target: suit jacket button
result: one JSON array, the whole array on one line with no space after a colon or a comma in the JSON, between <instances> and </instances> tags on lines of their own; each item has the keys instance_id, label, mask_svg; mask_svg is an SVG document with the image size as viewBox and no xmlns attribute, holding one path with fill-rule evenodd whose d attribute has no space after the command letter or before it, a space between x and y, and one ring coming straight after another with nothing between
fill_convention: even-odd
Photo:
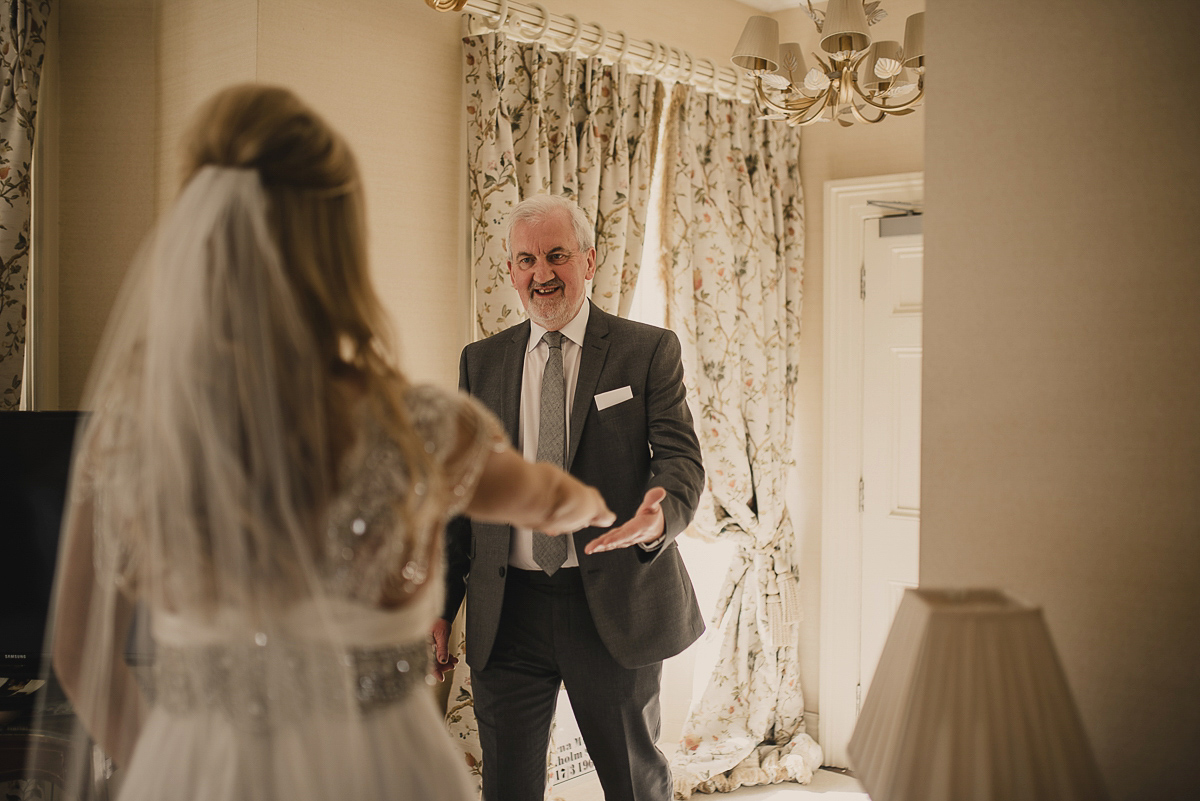
<instances>
[{"instance_id":1,"label":"suit jacket button","mask_svg":"<svg viewBox=\"0 0 1200 801\"><path fill-rule=\"evenodd\" d=\"M504 566L500 566L498 571L501 578L505 577L506 573L506 569Z\"/></svg>"}]
</instances>

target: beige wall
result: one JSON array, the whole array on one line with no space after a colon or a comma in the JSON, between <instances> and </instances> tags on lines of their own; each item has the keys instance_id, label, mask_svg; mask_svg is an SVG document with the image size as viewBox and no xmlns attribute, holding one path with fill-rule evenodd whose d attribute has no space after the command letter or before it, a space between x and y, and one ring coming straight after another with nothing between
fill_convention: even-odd
<instances>
[{"instance_id":1,"label":"beige wall","mask_svg":"<svg viewBox=\"0 0 1200 801\"><path fill-rule=\"evenodd\" d=\"M223 86L255 80L257 75L258 1L254 0L171 0L156 3L157 22L156 139L156 211L164 211L180 188L181 171L180 143L192 116L203 101Z\"/></svg>"},{"instance_id":2,"label":"beige wall","mask_svg":"<svg viewBox=\"0 0 1200 801\"><path fill-rule=\"evenodd\" d=\"M1075 3L1069 0L930 0L927 196L921 582L928 586L995 585L1043 607L1104 774L1116 799L1193 797L1200 733L1200 268L1198 125L1195 34L1200 28L1200 9L1191 1ZM1000 78L984 103L972 80L975 76Z\"/></svg>"},{"instance_id":3,"label":"beige wall","mask_svg":"<svg viewBox=\"0 0 1200 801\"><path fill-rule=\"evenodd\" d=\"M62 101L55 106L59 115L59 184L56 191L59 221L59 401L62 408L76 408L98 340L128 264L154 217L155 179L155 0L63 0L57 7L60 48L47 56L58 61Z\"/></svg>"}]
</instances>

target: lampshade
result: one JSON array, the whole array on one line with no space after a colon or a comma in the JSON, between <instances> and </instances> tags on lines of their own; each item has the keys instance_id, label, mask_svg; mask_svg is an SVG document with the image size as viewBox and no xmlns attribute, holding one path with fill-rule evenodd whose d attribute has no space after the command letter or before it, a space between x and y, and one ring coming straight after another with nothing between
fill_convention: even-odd
<instances>
[{"instance_id":1,"label":"lampshade","mask_svg":"<svg viewBox=\"0 0 1200 801\"><path fill-rule=\"evenodd\" d=\"M787 42L779 46L779 61L776 72L785 77L794 84L798 85L803 82L806 70L802 47L796 42Z\"/></svg>"},{"instance_id":2,"label":"lampshade","mask_svg":"<svg viewBox=\"0 0 1200 801\"><path fill-rule=\"evenodd\" d=\"M1028 607L995 590L918 590L907 590L895 618L848 748L853 768L873 801L1050 801L1091 801L1108 798L1040 609Z\"/></svg>"},{"instance_id":3,"label":"lampshade","mask_svg":"<svg viewBox=\"0 0 1200 801\"><path fill-rule=\"evenodd\" d=\"M747 22L731 59L736 66L752 71L773 71L778 67L779 53L778 41L779 37L777 21L769 17L761 16L751 16Z\"/></svg>"},{"instance_id":4,"label":"lampshade","mask_svg":"<svg viewBox=\"0 0 1200 801\"><path fill-rule=\"evenodd\" d=\"M875 89L879 87L880 83L893 81L900 77L903 70L903 57L900 42L889 40L871 43L867 55L863 60L859 77L859 85L865 89Z\"/></svg>"},{"instance_id":5,"label":"lampshade","mask_svg":"<svg viewBox=\"0 0 1200 801\"><path fill-rule=\"evenodd\" d=\"M906 67L923 70L925 53L924 42L925 12L918 12L909 16L906 23L903 49Z\"/></svg>"},{"instance_id":6,"label":"lampshade","mask_svg":"<svg viewBox=\"0 0 1200 801\"><path fill-rule=\"evenodd\" d=\"M866 49L870 42L867 18L862 0L830 0L826 12L822 29L823 36L820 46L829 54L847 51L858 52Z\"/></svg>"}]
</instances>

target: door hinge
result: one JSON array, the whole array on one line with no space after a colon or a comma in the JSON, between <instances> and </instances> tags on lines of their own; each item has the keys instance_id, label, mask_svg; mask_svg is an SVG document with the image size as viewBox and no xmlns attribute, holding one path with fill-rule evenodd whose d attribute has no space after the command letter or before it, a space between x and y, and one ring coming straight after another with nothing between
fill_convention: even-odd
<instances>
[{"instance_id":1,"label":"door hinge","mask_svg":"<svg viewBox=\"0 0 1200 801\"><path fill-rule=\"evenodd\" d=\"M860 513L865 512L865 484L864 479L860 476L859 488L858 509Z\"/></svg>"},{"instance_id":2,"label":"door hinge","mask_svg":"<svg viewBox=\"0 0 1200 801\"><path fill-rule=\"evenodd\" d=\"M861 683L856 686L856 717L860 714L861 710L862 691Z\"/></svg>"},{"instance_id":3,"label":"door hinge","mask_svg":"<svg viewBox=\"0 0 1200 801\"><path fill-rule=\"evenodd\" d=\"M865 291L866 277L865 262L860 268L860 299L865 301Z\"/></svg>"}]
</instances>

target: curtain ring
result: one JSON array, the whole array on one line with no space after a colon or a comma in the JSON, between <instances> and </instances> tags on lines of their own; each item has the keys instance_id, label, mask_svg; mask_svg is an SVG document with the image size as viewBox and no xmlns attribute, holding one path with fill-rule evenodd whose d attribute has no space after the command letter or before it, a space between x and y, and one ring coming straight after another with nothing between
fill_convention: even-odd
<instances>
[{"instance_id":1,"label":"curtain ring","mask_svg":"<svg viewBox=\"0 0 1200 801\"><path fill-rule=\"evenodd\" d=\"M534 41L540 41L545 35L550 23L550 15L545 6L538 3L530 3L530 6L538 11L541 16L541 20L539 24L535 26L531 24L529 28L525 27L523 22L518 24L518 28L523 35Z\"/></svg>"},{"instance_id":2,"label":"curtain ring","mask_svg":"<svg viewBox=\"0 0 1200 801\"><path fill-rule=\"evenodd\" d=\"M744 70L736 69L738 70L734 70L736 78L734 90L734 99L740 102L742 98Z\"/></svg>"},{"instance_id":3,"label":"curtain ring","mask_svg":"<svg viewBox=\"0 0 1200 801\"><path fill-rule=\"evenodd\" d=\"M689 67L685 79L684 77L684 82L692 86L694 80L697 63L693 56L689 53L686 53Z\"/></svg>"},{"instance_id":4,"label":"curtain ring","mask_svg":"<svg viewBox=\"0 0 1200 801\"><path fill-rule=\"evenodd\" d=\"M672 46L669 50L668 56L664 64L664 70L670 69L670 63L672 56L677 57L678 63L677 71L682 73L683 63L683 51L677 49Z\"/></svg>"},{"instance_id":5,"label":"curtain ring","mask_svg":"<svg viewBox=\"0 0 1200 801\"><path fill-rule=\"evenodd\" d=\"M598 23L593 23L598 30L599 37L596 46L589 51L581 51L585 56L590 58L598 56L607 44L608 35L604 26Z\"/></svg>"},{"instance_id":6,"label":"curtain ring","mask_svg":"<svg viewBox=\"0 0 1200 801\"><path fill-rule=\"evenodd\" d=\"M707 64L711 70L710 91L716 92L718 84L718 74L717 67L713 61L709 58L700 59L700 63Z\"/></svg>"},{"instance_id":7,"label":"curtain ring","mask_svg":"<svg viewBox=\"0 0 1200 801\"><path fill-rule=\"evenodd\" d=\"M657 63L659 52L659 46L657 42L652 40L647 43L651 46L651 54L643 70L648 74L653 74L653 66Z\"/></svg>"},{"instance_id":8,"label":"curtain ring","mask_svg":"<svg viewBox=\"0 0 1200 801\"><path fill-rule=\"evenodd\" d=\"M670 61L671 53L673 49L664 44L660 44L661 49L663 56L663 63L652 73L656 76L660 75L667 67Z\"/></svg>"},{"instance_id":9,"label":"curtain ring","mask_svg":"<svg viewBox=\"0 0 1200 801\"><path fill-rule=\"evenodd\" d=\"M492 31L500 31L508 21L509 11L509 0L499 0L500 5L497 15L486 19L487 24Z\"/></svg>"},{"instance_id":10,"label":"curtain ring","mask_svg":"<svg viewBox=\"0 0 1200 801\"><path fill-rule=\"evenodd\" d=\"M624 63L629 51L630 41L628 35L624 30L617 31L617 33L621 35L622 39L621 47L617 57L617 63Z\"/></svg>"},{"instance_id":11,"label":"curtain ring","mask_svg":"<svg viewBox=\"0 0 1200 801\"><path fill-rule=\"evenodd\" d=\"M572 22L574 26L574 33L564 47L567 50L574 50L582 35L583 31L583 26L578 17L572 14L565 14L564 18Z\"/></svg>"},{"instance_id":12,"label":"curtain ring","mask_svg":"<svg viewBox=\"0 0 1200 801\"><path fill-rule=\"evenodd\" d=\"M656 76L660 76L667 68L670 62L672 54L674 49L664 44L660 43L663 56L662 64L655 69L653 74Z\"/></svg>"}]
</instances>

